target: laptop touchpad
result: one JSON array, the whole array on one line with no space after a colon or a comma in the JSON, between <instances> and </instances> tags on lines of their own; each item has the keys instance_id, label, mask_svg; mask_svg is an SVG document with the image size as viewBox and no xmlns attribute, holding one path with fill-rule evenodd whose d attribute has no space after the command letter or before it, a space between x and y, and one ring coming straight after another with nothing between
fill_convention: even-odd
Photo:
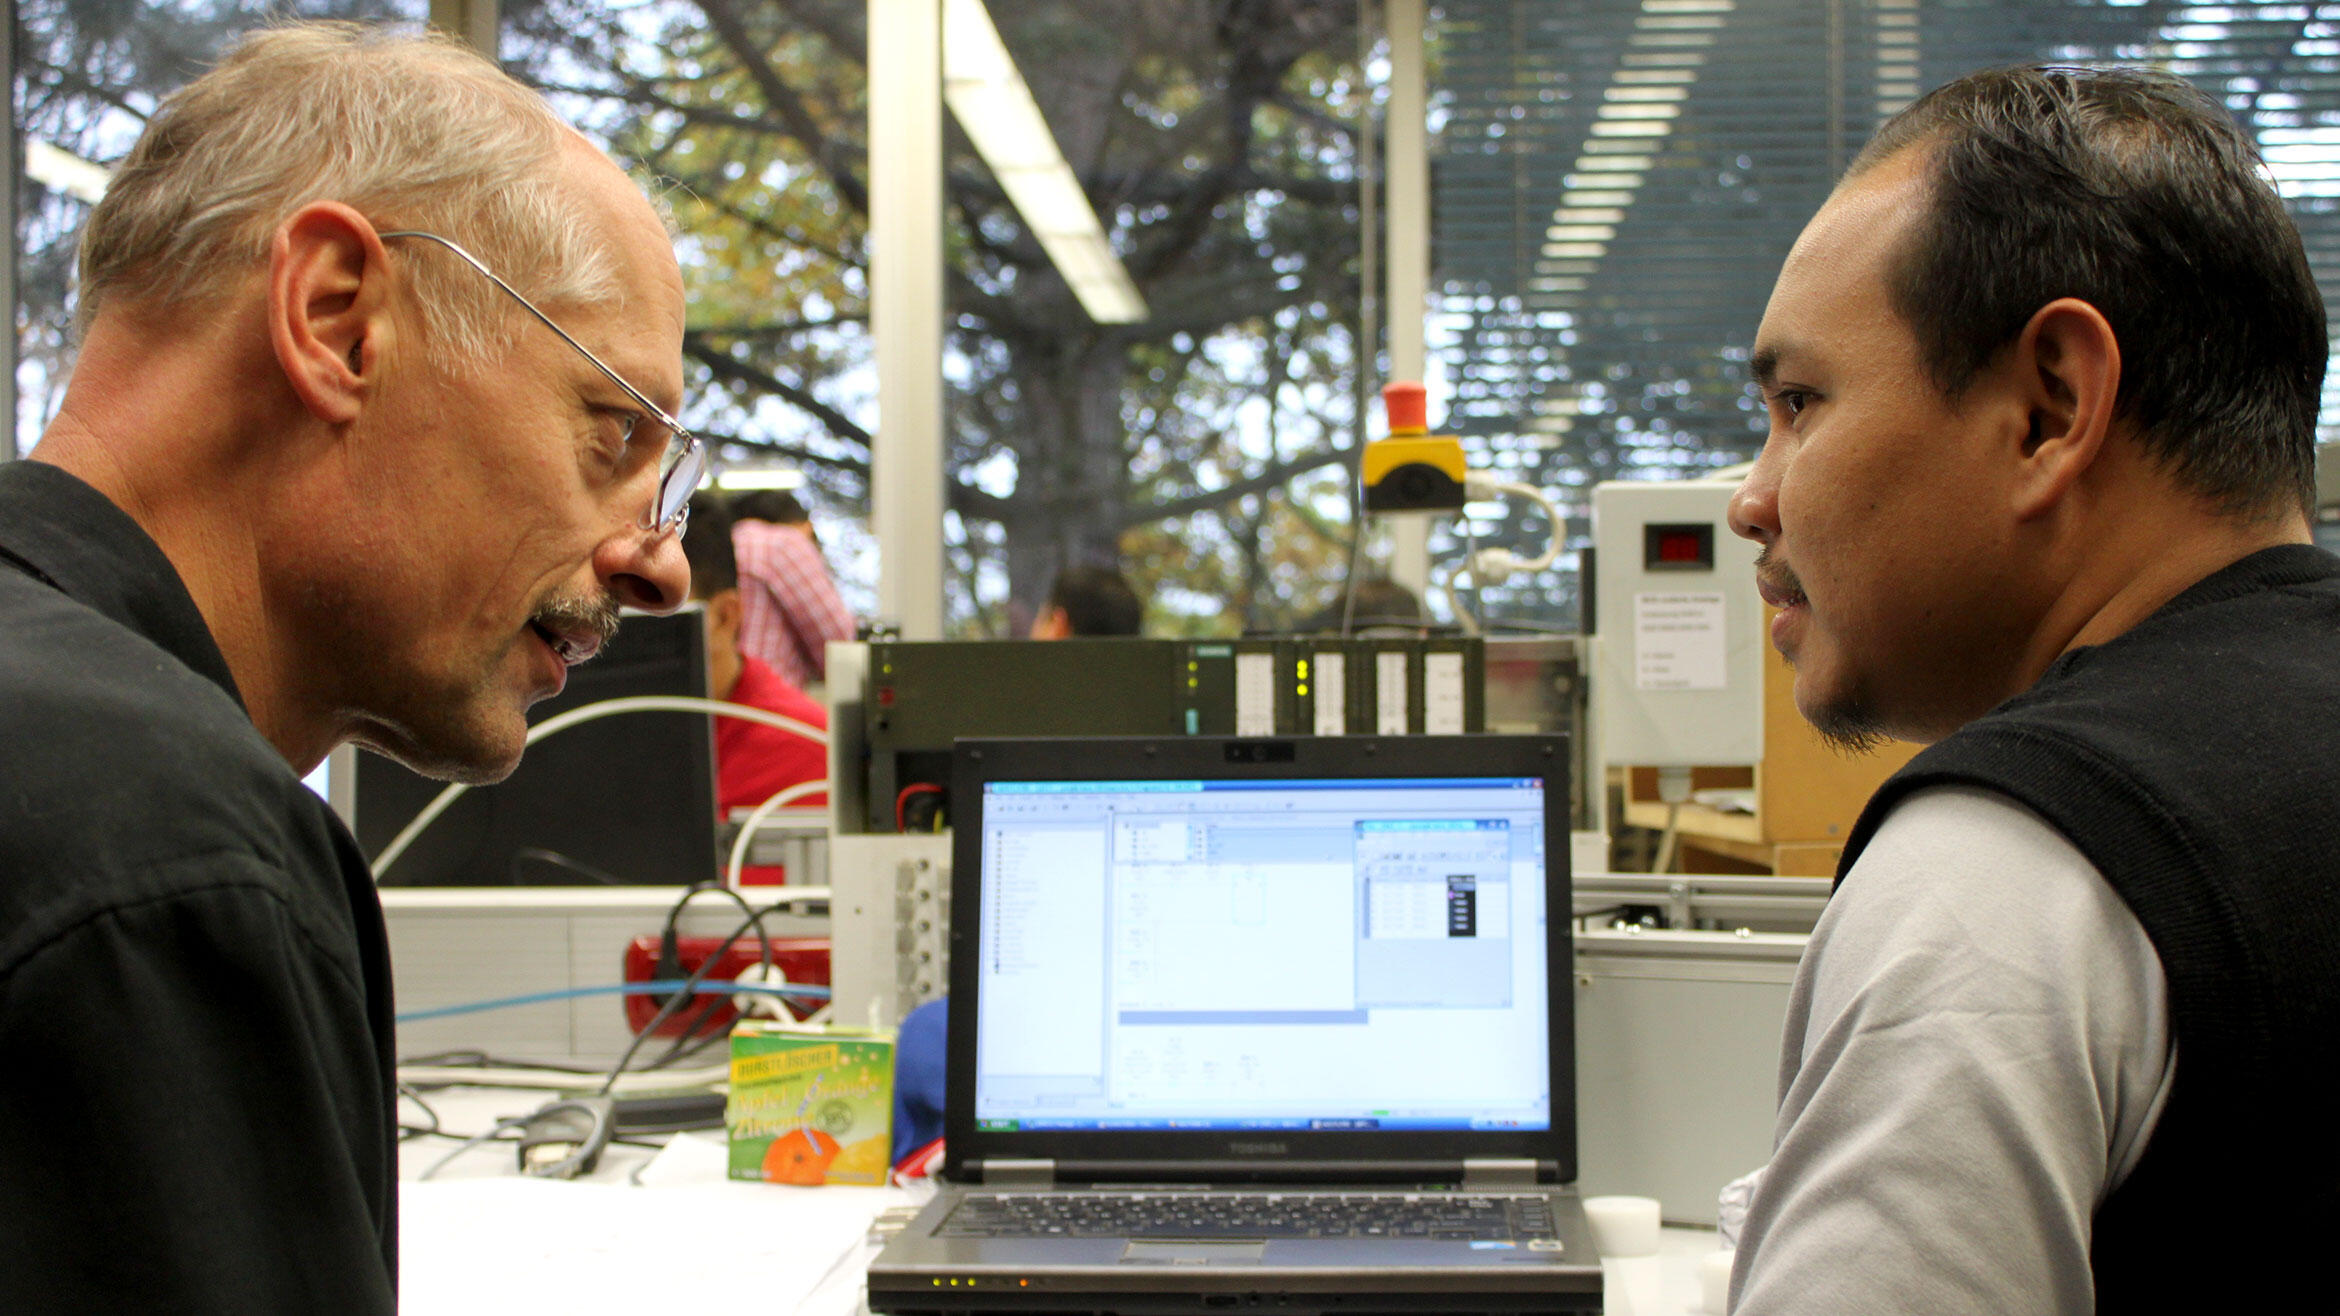
<instances>
[{"instance_id":1,"label":"laptop touchpad","mask_svg":"<svg viewBox=\"0 0 2340 1316\"><path fill-rule=\"evenodd\" d=\"M1125 1264L1204 1265L1259 1262L1266 1246L1265 1240L1233 1242L1178 1240L1135 1240L1128 1243L1120 1261Z\"/></svg>"}]
</instances>

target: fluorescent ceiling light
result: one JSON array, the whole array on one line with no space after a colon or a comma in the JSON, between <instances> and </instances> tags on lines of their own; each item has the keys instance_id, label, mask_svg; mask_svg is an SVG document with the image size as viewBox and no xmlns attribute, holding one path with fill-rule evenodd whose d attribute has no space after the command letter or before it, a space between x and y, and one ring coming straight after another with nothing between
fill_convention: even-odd
<instances>
[{"instance_id":1,"label":"fluorescent ceiling light","mask_svg":"<svg viewBox=\"0 0 2340 1316\"><path fill-rule=\"evenodd\" d=\"M101 200L111 180L111 171L39 139L27 139L25 143L24 170L28 177L52 189L75 197L94 206Z\"/></svg>"},{"instance_id":2,"label":"fluorescent ceiling light","mask_svg":"<svg viewBox=\"0 0 2340 1316\"><path fill-rule=\"evenodd\" d=\"M1147 307L1108 243L1101 226L1001 40L981 0L943 0L943 71L945 100L984 161L1088 314L1098 323L1131 323L1146 319Z\"/></svg>"},{"instance_id":3,"label":"fluorescent ceiling light","mask_svg":"<svg viewBox=\"0 0 2340 1316\"><path fill-rule=\"evenodd\" d=\"M727 469L717 474L714 480L715 488L727 491L762 490L770 489L790 490L802 487L805 482L801 471L787 468L750 467Z\"/></svg>"}]
</instances>

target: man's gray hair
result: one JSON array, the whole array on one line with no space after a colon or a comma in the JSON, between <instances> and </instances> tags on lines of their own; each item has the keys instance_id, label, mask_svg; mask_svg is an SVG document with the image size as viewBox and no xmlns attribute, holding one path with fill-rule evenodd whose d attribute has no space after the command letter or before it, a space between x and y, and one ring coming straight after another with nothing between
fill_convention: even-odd
<instances>
[{"instance_id":1,"label":"man's gray hair","mask_svg":"<svg viewBox=\"0 0 2340 1316\"><path fill-rule=\"evenodd\" d=\"M168 307L201 307L265 263L273 231L303 205L326 199L352 206L382 230L423 228L463 244L532 298L553 302L600 301L617 291L609 262L556 184L554 162L569 129L540 97L467 47L441 35L410 36L348 23L309 23L264 30L247 38L206 75L166 98L125 160L85 228L79 255L81 327L116 297ZM515 325L509 300L450 254L417 243L403 264L418 292L425 329L465 357L479 355Z\"/></svg>"}]
</instances>

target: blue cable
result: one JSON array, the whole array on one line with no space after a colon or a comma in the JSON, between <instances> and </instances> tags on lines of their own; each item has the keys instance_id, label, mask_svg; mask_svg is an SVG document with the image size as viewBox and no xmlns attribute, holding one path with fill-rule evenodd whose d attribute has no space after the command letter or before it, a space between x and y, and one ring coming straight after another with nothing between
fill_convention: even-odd
<instances>
[{"instance_id":1,"label":"blue cable","mask_svg":"<svg viewBox=\"0 0 2340 1316\"><path fill-rule=\"evenodd\" d=\"M704 981L692 985L685 978L555 990L397 1014L394 1022L402 1023L596 995L643 995L677 993L687 988L695 995L725 995L743 992L821 1000L829 999L832 991L827 986L790 984L782 986Z\"/></svg>"}]
</instances>

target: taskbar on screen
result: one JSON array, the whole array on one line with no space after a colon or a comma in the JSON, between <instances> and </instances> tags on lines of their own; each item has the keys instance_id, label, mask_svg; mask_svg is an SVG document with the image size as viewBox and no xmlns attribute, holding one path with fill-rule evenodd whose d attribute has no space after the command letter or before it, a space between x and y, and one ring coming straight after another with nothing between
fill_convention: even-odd
<instances>
[{"instance_id":1,"label":"taskbar on screen","mask_svg":"<svg viewBox=\"0 0 2340 1316\"><path fill-rule=\"evenodd\" d=\"M978 1131L996 1133L1130 1131L1212 1132L1217 1131L1409 1132L1432 1131L1543 1131L1549 1127L1547 1119L1476 1117L1331 1117L1323 1118L1049 1118L977 1119Z\"/></svg>"}]
</instances>

